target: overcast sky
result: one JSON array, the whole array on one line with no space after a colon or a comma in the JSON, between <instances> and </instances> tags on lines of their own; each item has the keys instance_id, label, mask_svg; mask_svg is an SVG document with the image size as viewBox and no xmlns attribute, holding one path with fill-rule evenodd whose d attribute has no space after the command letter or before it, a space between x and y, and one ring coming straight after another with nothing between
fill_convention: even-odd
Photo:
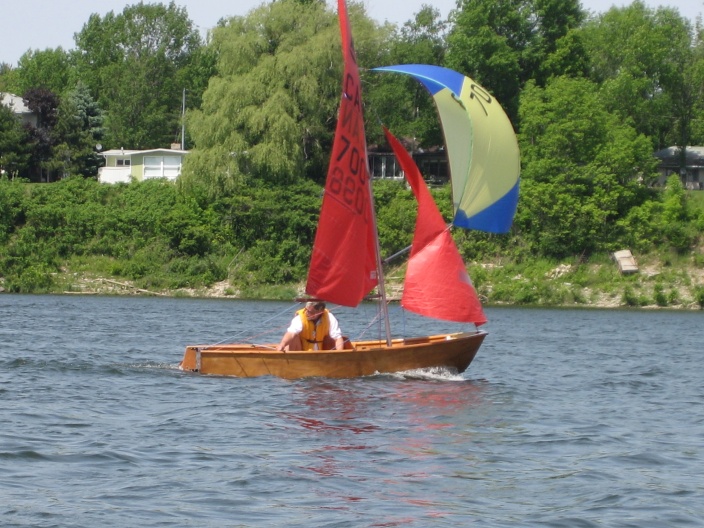
<instances>
[{"instance_id":1,"label":"overcast sky","mask_svg":"<svg viewBox=\"0 0 704 528\"><path fill-rule=\"evenodd\" d=\"M119 14L128 5L138 4L138 0L0 0L0 63L8 63L15 67L19 59L26 51L61 47L65 50L73 49L75 45L73 35L81 30L91 14L96 13L102 16L111 11ZM245 15L252 9L266 2L259 0L175 0L176 4L186 8L190 18L204 33L216 25L219 19L234 15ZM423 4L431 4L439 10L444 19L455 6L457 0L366 0L368 14L380 22L387 21L400 25L413 18ZM647 5L654 7L661 5L678 8L680 14L693 21L700 14L704 12L704 0L645 0ZM631 1L617 0L582 0L583 7L594 13L604 12L614 5L629 5ZM159 3L168 4L170 0L145 0L145 3ZM336 5L336 0L328 0L329 4Z\"/></svg>"}]
</instances>

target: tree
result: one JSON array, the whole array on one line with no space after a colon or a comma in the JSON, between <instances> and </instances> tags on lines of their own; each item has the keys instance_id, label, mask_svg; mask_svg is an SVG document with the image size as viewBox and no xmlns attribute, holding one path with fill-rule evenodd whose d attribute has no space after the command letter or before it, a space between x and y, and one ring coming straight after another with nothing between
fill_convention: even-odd
<instances>
[{"instance_id":1,"label":"tree","mask_svg":"<svg viewBox=\"0 0 704 528\"><path fill-rule=\"evenodd\" d=\"M97 147L104 137L103 113L91 96L86 85L79 82L75 89L67 94L62 100L58 109L57 123L52 132L53 145L53 168L61 171L64 175L79 174L88 177L95 177L100 163Z\"/></svg>"},{"instance_id":2,"label":"tree","mask_svg":"<svg viewBox=\"0 0 704 528\"><path fill-rule=\"evenodd\" d=\"M105 143L110 147L151 148L167 146L179 137L181 124L182 90L201 87L204 83L193 74L181 74L190 68L201 44L200 36L188 17L186 10L172 2L168 5L139 3L125 8L121 14L110 12L102 18L94 13L76 36L77 49L76 61L80 77L87 84L106 114L106 130ZM194 80L194 86L185 86L180 83Z\"/></svg>"},{"instance_id":3,"label":"tree","mask_svg":"<svg viewBox=\"0 0 704 528\"><path fill-rule=\"evenodd\" d=\"M698 87L694 94L693 115L691 122L691 145L704 145L704 26L698 23L696 27L695 40L695 45L693 49L693 63L690 71L692 87Z\"/></svg>"},{"instance_id":4,"label":"tree","mask_svg":"<svg viewBox=\"0 0 704 528\"><path fill-rule=\"evenodd\" d=\"M540 254L557 257L585 254L598 250L612 249L622 235L615 224L650 195L644 184L654 179L656 161L652 154L650 142L613 113L606 111L597 85L588 80L558 77L550 80L544 90L531 81L521 97L521 116L522 130L520 136L523 163L521 197L515 224Z\"/></svg>"},{"instance_id":5,"label":"tree","mask_svg":"<svg viewBox=\"0 0 704 528\"><path fill-rule=\"evenodd\" d=\"M202 109L190 112L187 122L197 148L186 161L182 178L187 185L199 185L208 196L226 193L250 178L275 184L291 183L305 176L321 181L325 175L340 98L342 67L338 19L322 2L299 2L292 0L283 0L259 7L244 17L234 17L213 31L213 44L218 53L217 75L213 77L204 95ZM350 12L358 59L361 64L368 63L367 57L377 53L380 36L374 23L367 17L361 6L352 4Z\"/></svg>"},{"instance_id":6,"label":"tree","mask_svg":"<svg viewBox=\"0 0 704 528\"><path fill-rule=\"evenodd\" d=\"M498 2L491 0L466 1L462 4L454 19L454 25L448 37L448 48L446 65L452 69L468 75L492 93L500 102L514 123L516 122L518 99L522 75L521 54L528 44L530 33L530 25L527 12L519 10L524 0L502 0Z\"/></svg>"},{"instance_id":7,"label":"tree","mask_svg":"<svg viewBox=\"0 0 704 528\"><path fill-rule=\"evenodd\" d=\"M51 170L51 159L53 143L52 132L57 120L59 101L59 97L48 89L42 88L32 88L23 93L23 98L27 105L28 109L37 115L37 126L26 125L31 144L30 178L43 180L45 169ZM50 180L50 174L46 172L46 180Z\"/></svg>"},{"instance_id":8,"label":"tree","mask_svg":"<svg viewBox=\"0 0 704 528\"><path fill-rule=\"evenodd\" d=\"M21 175L27 170L30 156L27 144L28 142L27 134L20 122L11 109L0 103L0 178L5 177L13 178Z\"/></svg>"},{"instance_id":9,"label":"tree","mask_svg":"<svg viewBox=\"0 0 704 528\"><path fill-rule=\"evenodd\" d=\"M369 77L369 88L366 96L367 106L371 111L367 113L369 141L385 141L382 130L377 124L380 119L396 136L414 138L419 145L429 147L444 144L442 132L434 103L426 89L417 81L407 76L388 73L382 73ZM407 64L429 64L440 65L444 63L446 22L440 20L440 12L436 9L426 5L399 29L394 31L387 45L389 49L387 56L382 56L379 65Z\"/></svg>"},{"instance_id":10,"label":"tree","mask_svg":"<svg viewBox=\"0 0 704 528\"><path fill-rule=\"evenodd\" d=\"M588 22L581 34L591 61L591 78L603 86L604 104L624 120L632 124L636 130L652 139L654 150L675 144L686 146L690 138L694 104L702 92L701 78L696 77L694 36L690 22L670 8L649 9L640 1L636 1L624 8L613 8Z\"/></svg>"},{"instance_id":11,"label":"tree","mask_svg":"<svg viewBox=\"0 0 704 528\"><path fill-rule=\"evenodd\" d=\"M0 92L21 93L21 91L18 87L19 84L17 79L18 75L17 69L12 67L9 63L0 63Z\"/></svg>"},{"instance_id":12,"label":"tree","mask_svg":"<svg viewBox=\"0 0 704 528\"><path fill-rule=\"evenodd\" d=\"M560 75L568 72L556 71L556 65L570 66L572 61L582 61L579 57L580 49L570 40L563 40L573 28L579 27L584 15L577 0L462 0L453 16L454 25L447 40L446 66L468 75L492 93L500 102L513 122L517 124L519 93L528 80L533 79L542 87L551 75ZM556 54L573 57L570 61L558 61L552 56Z\"/></svg>"},{"instance_id":13,"label":"tree","mask_svg":"<svg viewBox=\"0 0 704 528\"><path fill-rule=\"evenodd\" d=\"M550 77L563 75L580 76L586 72L587 62L586 52L581 42L575 35L575 30L580 28L585 18L585 14L578 1L552 0L534 0L533 6L534 12L534 22L531 44L525 53L524 64L524 84L529 78L534 79L539 86L544 86Z\"/></svg>"},{"instance_id":14,"label":"tree","mask_svg":"<svg viewBox=\"0 0 704 528\"><path fill-rule=\"evenodd\" d=\"M69 54L60 47L52 49L28 51L20 58L17 69L19 93L24 93L30 90L42 88L56 94L63 94L72 81L75 71L71 62Z\"/></svg>"}]
</instances>

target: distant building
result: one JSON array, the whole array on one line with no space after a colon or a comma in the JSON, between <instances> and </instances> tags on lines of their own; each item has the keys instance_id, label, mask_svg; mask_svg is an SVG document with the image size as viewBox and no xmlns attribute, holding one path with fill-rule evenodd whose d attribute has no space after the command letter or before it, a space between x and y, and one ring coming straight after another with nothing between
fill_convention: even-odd
<instances>
[{"instance_id":1,"label":"distant building","mask_svg":"<svg viewBox=\"0 0 704 528\"><path fill-rule=\"evenodd\" d=\"M0 103L10 108L20 119L24 123L36 127L38 122L38 115L28 109L22 97L6 92L0 92Z\"/></svg>"},{"instance_id":2,"label":"distant building","mask_svg":"<svg viewBox=\"0 0 704 528\"><path fill-rule=\"evenodd\" d=\"M435 147L428 149L419 148L415 142L407 138L401 138L400 141L413 158L425 180L430 183L447 183L450 177L447 154L443 147ZM373 179L393 179L402 180L404 175L393 153L388 145L371 145L368 150L368 158L370 174Z\"/></svg>"},{"instance_id":3,"label":"distant building","mask_svg":"<svg viewBox=\"0 0 704 528\"><path fill-rule=\"evenodd\" d=\"M678 174L684 187L690 190L704 190L704 146L687 146L685 150L685 166L681 167L680 149L677 147L669 147L656 152L654 154L660 161L658 168L659 172L658 184L664 185L669 177L673 174Z\"/></svg>"},{"instance_id":4,"label":"distant building","mask_svg":"<svg viewBox=\"0 0 704 528\"><path fill-rule=\"evenodd\" d=\"M183 160L189 151L180 150L178 144L174 144L170 150L165 148L146 150L136 150L116 149L99 153L105 158L105 166L100 168L98 172L98 181L105 183L128 183L132 181L140 181L152 178L164 178L174 181L181 173Z\"/></svg>"}]
</instances>

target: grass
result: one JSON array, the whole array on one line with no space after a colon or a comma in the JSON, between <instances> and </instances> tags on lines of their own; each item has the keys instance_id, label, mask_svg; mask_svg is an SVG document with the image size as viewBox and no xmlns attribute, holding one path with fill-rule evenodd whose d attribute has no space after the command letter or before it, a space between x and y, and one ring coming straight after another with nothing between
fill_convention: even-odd
<instances>
[{"instance_id":1,"label":"grass","mask_svg":"<svg viewBox=\"0 0 704 528\"><path fill-rule=\"evenodd\" d=\"M488 263L473 263L468 270L482 299L486 305L632 307L687 308L698 308L704 305L704 256L699 252L683 255L668 252L661 254L635 255L641 272L629 275L620 275L616 263L607 255L599 255L585 262L536 259L520 263L511 262L504 258L500 261ZM302 295L302 284L258 284L236 279L237 274L231 274L229 279L211 272L211 280L191 284L183 280L183 275L157 266L156 271L137 277L124 272L133 271L126 264L107 257L95 256L88 257L78 256L65 262L61 273L53 273L48 281L40 281L43 286L36 293L82 293L116 294L135 293L140 289L160 294L179 296L220 296L243 299L291 300ZM212 265L215 270L224 268L221 262L210 263L193 260L181 262L184 267L203 267L203 277ZM401 282L399 276L393 282Z\"/></svg>"},{"instance_id":2,"label":"grass","mask_svg":"<svg viewBox=\"0 0 704 528\"><path fill-rule=\"evenodd\" d=\"M699 211L704 212L704 192L700 191L686 191L686 195L688 200L692 207Z\"/></svg>"},{"instance_id":3,"label":"grass","mask_svg":"<svg viewBox=\"0 0 704 528\"><path fill-rule=\"evenodd\" d=\"M503 304L549 306L607 306L660 307L693 308L698 307L704 280L702 268L694 265L692 256L651 254L642 256L639 260L640 273L623 275L619 272L616 263L602 255L584 263L560 262L537 260L527 265L508 264L503 266L487 266L482 268L477 289L489 304Z\"/></svg>"}]
</instances>

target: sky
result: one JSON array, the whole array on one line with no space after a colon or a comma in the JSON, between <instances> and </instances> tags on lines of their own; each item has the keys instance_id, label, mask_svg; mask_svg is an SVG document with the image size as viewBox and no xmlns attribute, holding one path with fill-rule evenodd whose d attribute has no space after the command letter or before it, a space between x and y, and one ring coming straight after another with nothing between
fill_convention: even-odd
<instances>
[{"instance_id":1,"label":"sky","mask_svg":"<svg viewBox=\"0 0 704 528\"><path fill-rule=\"evenodd\" d=\"M121 13L126 6L137 4L140 0L0 0L0 62L16 66L21 56L29 50L55 49L60 46L66 51L75 48L74 33L79 33L93 12L103 16L109 12ZM219 19L235 15L242 16L267 1L259 0L174 0L178 6L185 7L190 18L203 34L216 25ZM371 17L380 22L388 21L400 25L413 18L423 4L431 4L439 10L444 19L456 5L456 0L366 0L367 12ZM698 15L704 13L704 0L644 0L647 5L654 8L658 6L674 7L685 17L693 22ZM614 5L621 7L630 4L631 0L582 0L583 8L593 13L603 13ZM170 0L143 0L147 3L159 3L168 4ZM327 0L330 5L336 4L335 0Z\"/></svg>"}]
</instances>

